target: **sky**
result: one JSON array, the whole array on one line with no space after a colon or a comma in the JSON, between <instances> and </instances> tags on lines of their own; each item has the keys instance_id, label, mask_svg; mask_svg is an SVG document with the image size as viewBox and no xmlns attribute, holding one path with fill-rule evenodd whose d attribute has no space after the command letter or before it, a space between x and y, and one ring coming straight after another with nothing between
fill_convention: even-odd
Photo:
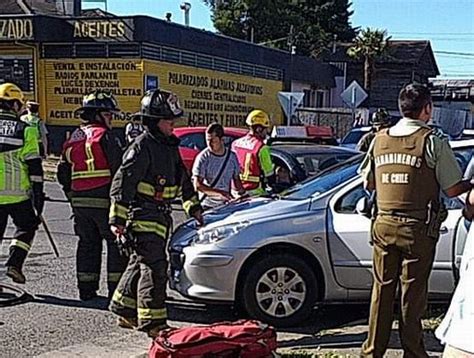
<instances>
[{"instance_id":1,"label":"sky","mask_svg":"<svg viewBox=\"0 0 474 358\"><path fill-rule=\"evenodd\" d=\"M352 0L351 10L355 13L350 18L352 26L363 28L369 27L387 30L388 34L392 39L415 40L430 40L441 75L437 78L474 79L474 0ZM172 21L184 24L184 15L180 7L182 1L176 0L107 0L107 10L117 15L146 15L164 19L166 12L172 12ZM215 31L210 16L210 11L201 0L186 0L191 4L190 25L197 28ZM101 2L83 4L84 8L98 7L105 8Z\"/></svg>"}]
</instances>

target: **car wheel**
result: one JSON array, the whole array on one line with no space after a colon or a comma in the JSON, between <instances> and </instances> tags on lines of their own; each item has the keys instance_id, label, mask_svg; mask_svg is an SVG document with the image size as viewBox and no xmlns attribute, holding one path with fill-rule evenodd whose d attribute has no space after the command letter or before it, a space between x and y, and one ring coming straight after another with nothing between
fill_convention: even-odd
<instances>
[{"instance_id":1,"label":"car wheel","mask_svg":"<svg viewBox=\"0 0 474 358\"><path fill-rule=\"evenodd\" d=\"M315 274L307 264L295 255L278 253L264 258L254 263L244 279L243 291L241 296L243 307L251 316L275 326L291 326L301 322L308 318L313 308L317 295L317 283Z\"/></svg>"}]
</instances>

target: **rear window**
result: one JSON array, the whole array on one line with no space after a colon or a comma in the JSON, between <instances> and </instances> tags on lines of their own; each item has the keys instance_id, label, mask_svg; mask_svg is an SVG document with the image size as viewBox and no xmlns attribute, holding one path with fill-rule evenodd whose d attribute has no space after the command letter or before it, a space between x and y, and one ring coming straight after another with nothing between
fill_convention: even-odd
<instances>
[{"instance_id":1,"label":"rear window","mask_svg":"<svg viewBox=\"0 0 474 358\"><path fill-rule=\"evenodd\" d=\"M357 131L352 131L347 134L344 138L341 143L344 144L357 144L364 134L368 133L359 130Z\"/></svg>"},{"instance_id":2,"label":"rear window","mask_svg":"<svg viewBox=\"0 0 474 358\"><path fill-rule=\"evenodd\" d=\"M307 176L313 176L321 171L326 169L333 165L337 164L354 156L350 154L337 154L330 153L326 154L300 155L295 155L298 162L304 170Z\"/></svg>"}]
</instances>

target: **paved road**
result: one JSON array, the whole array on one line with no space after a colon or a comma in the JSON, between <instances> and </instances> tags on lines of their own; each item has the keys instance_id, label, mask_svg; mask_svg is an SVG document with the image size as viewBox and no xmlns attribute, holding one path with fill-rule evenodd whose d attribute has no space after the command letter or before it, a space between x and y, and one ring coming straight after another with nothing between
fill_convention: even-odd
<instances>
[{"instance_id":1,"label":"paved road","mask_svg":"<svg viewBox=\"0 0 474 358\"><path fill-rule=\"evenodd\" d=\"M25 269L28 281L23 288L34 297L32 301L15 306L0 308L0 357L128 357L139 356L146 352L149 342L144 334L121 329L116 326L114 316L108 312L106 299L102 298L85 303L78 300L75 284L75 248L77 240L72 230L71 212L68 203L54 202L47 202L44 214L59 247L60 257L55 259L43 230L39 231ZM283 351L299 348L315 350L319 352L334 351L343 352L349 356L358 356L358 348L365 337L367 310L367 306L335 306L316 310L306 326L287 331L279 331L279 341ZM169 311L172 325L176 326L235 319L236 315L228 306L206 306L189 302L170 291ZM3 266L5 261L9 242L5 240L0 246L0 281L5 281ZM46 191L49 198L64 199L58 185L48 182ZM442 348L431 334L427 334L428 345L434 356L438 356ZM393 334L389 356L397 357L401 355L397 334ZM178 213L174 219L178 222L183 219L182 213ZM10 230L6 236L12 235ZM99 292L105 296L105 291Z\"/></svg>"}]
</instances>

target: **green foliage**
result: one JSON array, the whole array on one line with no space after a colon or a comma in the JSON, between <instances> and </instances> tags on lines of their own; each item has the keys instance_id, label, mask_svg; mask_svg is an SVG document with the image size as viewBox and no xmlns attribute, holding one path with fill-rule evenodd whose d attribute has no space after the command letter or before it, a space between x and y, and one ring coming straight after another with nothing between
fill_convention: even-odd
<instances>
[{"instance_id":1,"label":"green foliage","mask_svg":"<svg viewBox=\"0 0 474 358\"><path fill-rule=\"evenodd\" d=\"M254 42L263 43L278 48L287 50L294 45L298 54L317 56L325 51L333 40L342 41L350 41L355 37L356 31L350 26L349 17L353 14L349 9L349 0L202 0L205 4L209 6L212 12L212 19L217 30L222 34L242 39L251 40L252 33Z\"/></svg>"},{"instance_id":2,"label":"green foliage","mask_svg":"<svg viewBox=\"0 0 474 358\"><path fill-rule=\"evenodd\" d=\"M381 56L386 53L388 49L390 37L387 37L387 32L384 30L366 28L360 32L354 41L354 45L348 49L347 53L350 56L358 59L368 57L376 58Z\"/></svg>"},{"instance_id":3,"label":"green foliage","mask_svg":"<svg viewBox=\"0 0 474 358\"><path fill-rule=\"evenodd\" d=\"M364 88L368 91L370 91L375 70L375 66L374 66L376 59L384 55L389 50L390 38L385 30L373 29L368 28L361 31L355 39L352 46L347 50L347 54L351 57L357 59L364 59Z\"/></svg>"}]
</instances>

